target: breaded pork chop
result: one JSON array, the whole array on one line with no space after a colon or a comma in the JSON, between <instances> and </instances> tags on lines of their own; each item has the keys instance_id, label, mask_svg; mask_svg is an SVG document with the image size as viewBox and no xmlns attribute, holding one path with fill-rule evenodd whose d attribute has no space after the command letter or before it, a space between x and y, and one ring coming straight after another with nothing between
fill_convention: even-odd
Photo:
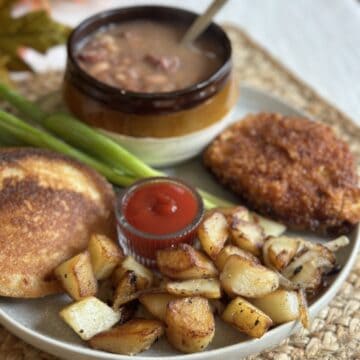
<instances>
[{"instance_id":1,"label":"breaded pork chop","mask_svg":"<svg viewBox=\"0 0 360 360\"><path fill-rule=\"evenodd\" d=\"M53 269L62 262L85 248L91 233L96 232L102 233L115 238L114 203L114 195L111 185L94 171L83 165L62 155L40 149L18 148L18 149L0 149L0 296L32 298L60 292L61 288L53 276Z\"/></svg>"},{"instance_id":2,"label":"breaded pork chop","mask_svg":"<svg viewBox=\"0 0 360 360\"><path fill-rule=\"evenodd\" d=\"M262 113L255 115L250 115L231 126L218 136L207 149L204 154L204 163L215 175L220 182L234 191L252 208L263 214L283 222L293 229L303 229L332 234L347 231L360 220L360 192L354 159L347 145L337 137L330 128L322 124L302 118L288 117L279 114Z\"/></svg>"}]
</instances>

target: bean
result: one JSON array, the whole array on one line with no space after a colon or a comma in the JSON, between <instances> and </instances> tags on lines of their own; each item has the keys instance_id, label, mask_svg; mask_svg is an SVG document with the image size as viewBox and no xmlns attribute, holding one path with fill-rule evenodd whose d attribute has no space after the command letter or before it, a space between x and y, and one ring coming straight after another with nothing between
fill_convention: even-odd
<instances>
[{"instance_id":1,"label":"bean","mask_svg":"<svg viewBox=\"0 0 360 360\"><path fill-rule=\"evenodd\" d=\"M145 79L148 84L152 84L157 85L166 83L168 80L166 76L162 74L153 74L146 76L146 78Z\"/></svg>"},{"instance_id":2,"label":"bean","mask_svg":"<svg viewBox=\"0 0 360 360\"><path fill-rule=\"evenodd\" d=\"M130 77L130 78L135 80L139 78L139 74L137 70L134 68L129 68L127 72L129 77Z\"/></svg>"},{"instance_id":3,"label":"bean","mask_svg":"<svg viewBox=\"0 0 360 360\"><path fill-rule=\"evenodd\" d=\"M127 80L127 76L122 72L119 72L115 74L115 79L120 82L125 82Z\"/></svg>"},{"instance_id":4,"label":"bean","mask_svg":"<svg viewBox=\"0 0 360 360\"><path fill-rule=\"evenodd\" d=\"M133 62L131 58L129 57L124 57L122 60L122 64L127 65L132 65Z\"/></svg>"},{"instance_id":5,"label":"bean","mask_svg":"<svg viewBox=\"0 0 360 360\"><path fill-rule=\"evenodd\" d=\"M92 75L96 75L109 69L110 66L108 62L102 61L97 63L91 67L90 71Z\"/></svg>"}]
</instances>

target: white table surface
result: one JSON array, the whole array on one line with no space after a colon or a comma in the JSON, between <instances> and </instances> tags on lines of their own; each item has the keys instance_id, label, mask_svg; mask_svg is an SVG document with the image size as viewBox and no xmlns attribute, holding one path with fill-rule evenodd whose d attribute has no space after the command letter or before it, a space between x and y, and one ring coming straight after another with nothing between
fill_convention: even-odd
<instances>
[{"instance_id":1,"label":"white table surface","mask_svg":"<svg viewBox=\"0 0 360 360\"><path fill-rule=\"evenodd\" d=\"M230 0L216 19L219 22L231 22L241 26L255 39L300 77L351 117L360 125L360 2L353 0ZM79 0L75 3L64 1L53 1L53 16L57 19L70 25L74 26L90 15L107 8L126 6L137 4L167 4L191 9L200 12L209 4L210 0L170 0L166 1L136 0ZM32 53L27 56L30 61L40 71L63 68L65 61L65 52L63 46L50 51L44 58Z\"/></svg>"}]
</instances>

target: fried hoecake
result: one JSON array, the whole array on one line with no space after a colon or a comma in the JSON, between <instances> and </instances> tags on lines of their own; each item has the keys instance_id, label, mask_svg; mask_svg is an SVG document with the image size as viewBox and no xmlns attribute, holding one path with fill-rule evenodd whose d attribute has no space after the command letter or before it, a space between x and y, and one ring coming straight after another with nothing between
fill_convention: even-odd
<instances>
[{"instance_id":1,"label":"fried hoecake","mask_svg":"<svg viewBox=\"0 0 360 360\"><path fill-rule=\"evenodd\" d=\"M254 115L250 115L231 126L218 136L207 149L204 154L205 165L212 171L220 182L238 194L247 205L261 213L284 223L291 228L333 234L347 231L360 220L360 192L354 159L347 145L336 136L330 127L302 118L283 116L279 114L261 113Z\"/></svg>"},{"instance_id":2,"label":"fried hoecake","mask_svg":"<svg viewBox=\"0 0 360 360\"><path fill-rule=\"evenodd\" d=\"M38 297L60 292L61 288L53 276L53 269L62 262L85 248L91 233L96 232L102 233L114 238L115 234L114 207L114 195L111 185L94 171L79 163L61 155L40 149L18 148L18 149L0 149L0 295L4 296L29 298Z\"/></svg>"}]
</instances>

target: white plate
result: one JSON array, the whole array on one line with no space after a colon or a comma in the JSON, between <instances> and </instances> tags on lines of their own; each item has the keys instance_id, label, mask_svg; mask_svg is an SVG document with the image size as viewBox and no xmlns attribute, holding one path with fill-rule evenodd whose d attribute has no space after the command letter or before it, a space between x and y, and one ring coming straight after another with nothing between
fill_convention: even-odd
<instances>
[{"instance_id":1,"label":"white plate","mask_svg":"<svg viewBox=\"0 0 360 360\"><path fill-rule=\"evenodd\" d=\"M18 300L6 298L0 298L0 323L13 333L27 342L41 349L64 359L79 360L97 359L96 360L115 359L119 360L159 358L168 360L173 359L177 360L216 359L223 358L227 360L238 359L276 345L300 326L297 322L286 323L271 330L261 339L250 340L222 322L218 321L214 340L207 350L201 353L184 355L173 350L163 338L148 351L134 357L118 355L92 350L84 343L62 321L58 316L58 311L71 301L65 296L54 296L37 300ZM312 304L310 308L310 313L313 318L336 294L350 272L360 247L360 239L357 228L350 236L352 244L338 252L337 259L343 270L333 278L331 285L320 294ZM241 87L241 94L234 120L250 112L269 111L278 112L289 115L297 115L301 113L270 96L249 88ZM195 159L167 171L171 174L184 178L189 182L222 197L234 200L233 196L217 184L209 173L202 167L200 159ZM314 241L320 241L325 240L315 236L311 236Z\"/></svg>"}]
</instances>

